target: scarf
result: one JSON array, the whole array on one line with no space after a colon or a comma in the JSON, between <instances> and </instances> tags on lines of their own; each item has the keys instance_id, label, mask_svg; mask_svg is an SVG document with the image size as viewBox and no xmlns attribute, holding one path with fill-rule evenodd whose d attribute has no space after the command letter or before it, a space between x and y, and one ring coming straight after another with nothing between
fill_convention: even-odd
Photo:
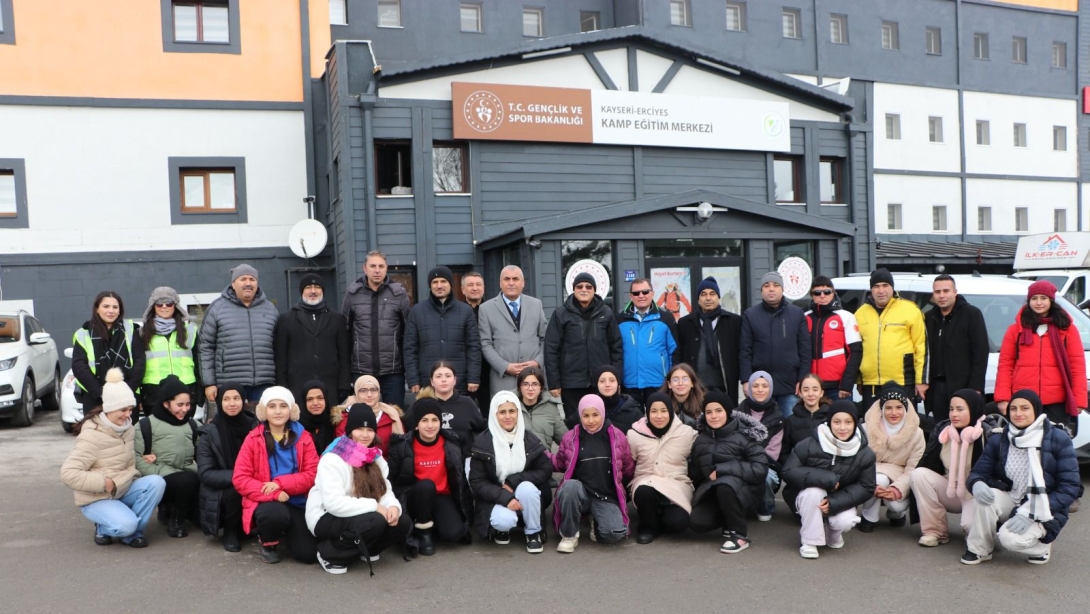
<instances>
[{"instance_id":1,"label":"scarf","mask_svg":"<svg viewBox=\"0 0 1090 614\"><path fill-rule=\"evenodd\" d=\"M717 369L721 368L720 358L718 350L718 343L713 325L720 315L725 313L721 307L709 312L701 310L697 313L701 325L702 339L706 359L708 363Z\"/></svg>"},{"instance_id":2,"label":"scarf","mask_svg":"<svg viewBox=\"0 0 1090 614\"><path fill-rule=\"evenodd\" d=\"M330 398L329 392L325 384L319 380L310 380L305 383L296 396L301 402L299 421L308 433L315 434L332 429L333 425L330 418L331 408L334 400ZM321 391L325 400L324 410L318 415L311 414L306 407L306 396L313 388Z\"/></svg>"},{"instance_id":3,"label":"scarf","mask_svg":"<svg viewBox=\"0 0 1090 614\"><path fill-rule=\"evenodd\" d=\"M671 408L669 396L661 392L655 392L648 396L646 402L647 408L645 412L646 421L646 425L650 432L657 438L661 439L670 429L673 423L675 413ZM668 420L665 426L660 429L654 426L651 422L649 414L651 406L657 402L663 403L666 407L668 411Z\"/></svg>"},{"instance_id":4,"label":"scarf","mask_svg":"<svg viewBox=\"0 0 1090 614\"><path fill-rule=\"evenodd\" d=\"M376 447L366 447L358 443L346 435L335 438L333 442L327 449L325 453L332 454L340 458L351 467L358 468L364 465L373 463L382 456L381 450Z\"/></svg>"},{"instance_id":5,"label":"scarf","mask_svg":"<svg viewBox=\"0 0 1090 614\"><path fill-rule=\"evenodd\" d=\"M1018 509L1017 513L1025 516L1034 521L1043 523L1052 520L1047 491L1041 463L1041 449L1047 416L1042 413L1037 416L1033 423L1023 429L1018 428L1010 424L1007 435L1012 447L1028 450L1029 472L1029 483L1025 497Z\"/></svg>"},{"instance_id":6,"label":"scarf","mask_svg":"<svg viewBox=\"0 0 1090 614\"><path fill-rule=\"evenodd\" d=\"M132 422L130 417L123 425L119 425L115 424L106 417L105 413L100 413L97 417L99 424L109 429L118 434L123 433L132 427Z\"/></svg>"},{"instance_id":7,"label":"scarf","mask_svg":"<svg viewBox=\"0 0 1090 614\"><path fill-rule=\"evenodd\" d=\"M158 419L172 426L181 426L187 424L189 421L189 412L181 418L175 417L162 403L158 403L152 410L152 415Z\"/></svg>"},{"instance_id":8,"label":"scarf","mask_svg":"<svg viewBox=\"0 0 1090 614\"><path fill-rule=\"evenodd\" d=\"M168 336L176 330L176 322L174 318L162 318L156 315L154 318L155 333L159 335Z\"/></svg>"},{"instance_id":9,"label":"scarf","mask_svg":"<svg viewBox=\"0 0 1090 614\"><path fill-rule=\"evenodd\" d=\"M617 409L622 400L622 392L621 388L624 380L620 373L620 371L611 365L602 365L592 371L592 383L597 394L602 398L605 410L607 416ZM617 382L617 391L611 396L605 396L598 387L598 382L602 375L608 372L612 374Z\"/></svg>"},{"instance_id":10,"label":"scarf","mask_svg":"<svg viewBox=\"0 0 1090 614\"><path fill-rule=\"evenodd\" d=\"M501 391L492 398L489 410L488 427L492 437L497 473L497 477L502 485L508 476L521 472L525 469L526 460L525 437L525 426L521 411L516 412L516 424L513 431L507 431L500 425L496 414L499 406L508 403L513 403L517 411L521 405L515 393L511 391Z\"/></svg>"},{"instance_id":11,"label":"scarf","mask_svg":"<svg viewBox=\"0 0 1090 614\"><path fill-rule=\"evenodd\" d=\"M301 309L308 312L317 313L327 312L328 308L324 298L314 305L308 303L304 300L300 300L298 304Z\"/></svg>"},{"instance_id":12,"label":"scarf","mask_svg":"<svg viewBox=\"0 0 1090 614\"><path fill-rule=\"evenodd\" d=\"M947 492L948 497L968 500L969 496L967 489L966 480L972 464L970 458L975 443L983 434L983 416L975 424L965 427L959 431L952 424L947 426L939 435L939 442L945 446L949 441L951 448L951 461L952 465L949 469Z\"/></svg>"},{"instance_id":13,"label":"scarf","mask_svg":"<svg viewBox=\"0 0 1090 614\"><path fill-rule=\"evenodd\" d=\"M891 438L897 435L903 428L906 421L904 417L902 417L901 421L895 424L888 422L883 412L881 416L881 423L888 437Z\"/></svg>"},{"instance_id":14,"label":"scarf","mask_svg":"<svg viewBox=\"0 0 1090 614\"><path fill-rule=\"evenodd\" d=\"M851 438L846 441L839 440L832 432L828 425L823 423L817 427L818 442L824 452L833 456L832 465L835 465L836 457L851 457L858 453L861 446L861 439L857 428Z\"/></svg>"},{"instance_id":15,"label":"scarf","mask_svg":"<svg viewBox=\"0 0 1090 614\"><path fill-rule=\"evenodd\" d=\"M1077 417L1079 412L1071 384L1072 378L1070 361L1065 351L1065 344L1061 337L1059 328L1054 324L1051 317L1041 317L1037 320L1039 325L1045 326L1055 361L1063 383L1065 392L1065 411L1070 416ZM1037 334L1035 329L1023 325L1019 341L1019 345L1031 347Z\"/></svg>"}]
</instances>

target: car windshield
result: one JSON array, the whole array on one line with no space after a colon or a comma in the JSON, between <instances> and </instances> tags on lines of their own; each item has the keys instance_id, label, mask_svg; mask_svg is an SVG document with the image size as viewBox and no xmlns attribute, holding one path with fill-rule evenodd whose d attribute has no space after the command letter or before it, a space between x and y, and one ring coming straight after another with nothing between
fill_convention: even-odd
<instances>
[{"instance_id":1,"label":"car windshield","mask_svg":"<svg viewBox=\"0 0 1090 614\"><path fill-rule=\"evenodd\" d=\"M0 343L5 343L16 342L20 340L20 332L19 321L17 317L7 316L0 316Z\"/></svg>"}]
</instances>

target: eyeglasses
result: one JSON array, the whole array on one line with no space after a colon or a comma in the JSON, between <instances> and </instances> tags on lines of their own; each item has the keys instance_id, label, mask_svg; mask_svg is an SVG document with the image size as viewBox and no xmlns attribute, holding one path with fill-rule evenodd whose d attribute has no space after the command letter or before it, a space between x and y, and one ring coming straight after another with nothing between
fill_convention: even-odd
<instances>
[{"instance_id":1,"label":"eyeglasses","mask_svg":"<svg viewBox=\"0 0 1090 614\"><path fill-rule=\"evenodd\" d=\"M832 295L835 291L826 289L827 290L813 290L811 293L812 296L819 296Z\"/></svg>"},{"instance_id":2,"label":"eyeglasses","mask_svg":"<svg viewBox=\"0 0 1090 614\"><path fill-rule=\"evenodd\" d=\"M175 304L174 302L160 302L155 304L156 307L174 308Z\"/></svg>"},{"instance_id":3,"label":"eyeglasses","mask_svg":"<svg viewBox=\"0 0 1090 614\"><path fill-rule=\"evenodd\" d=\"M652 293L652 290L648 289L644 289L646 290L635 290L630 292L630 294L634 296L638 296L647 295Z\"/></svg>"},{"instance_id":4,"label":"eyeglasses","mask_svg":"<svg viewBox=\"0 0 1090 614\"><path fill-rule=\"evenodd\" d=\"M594 286L588 283L575 284L574 289L577 290L594 290Z\"/></svg>"},{"instance_id":5,"label":"eyeglasses","mask_svg":"<svg viewBox=\"0 0 1090 614\"><path fill-rule=\"evenodd\" d=\"M523 382L520 387L527 388L540 388L541 384L537 382Z\"/></svg>"},{"instance_id":6,"label":"eyeglasses","mask_svg":"<svg viewBox=\"0 0 1090 614\"><path fill-rule=\"evenodd\" d=\"M678 377L674 377L670 379L670 382L674 384L691 383L691 378L687 376L682 376Z\"/></svg>"},{"instance_id":7,"label":"eyeglasses","mask_svg":"<svg viewBox=\"0 0 1090 614\"><path fill-rule=\"evenodd\" d=\"M381 388L375 387L369 387L365 388L361 388L356 391L359 393L373 394L379 392Z\"/></svg>"}]
</instances>

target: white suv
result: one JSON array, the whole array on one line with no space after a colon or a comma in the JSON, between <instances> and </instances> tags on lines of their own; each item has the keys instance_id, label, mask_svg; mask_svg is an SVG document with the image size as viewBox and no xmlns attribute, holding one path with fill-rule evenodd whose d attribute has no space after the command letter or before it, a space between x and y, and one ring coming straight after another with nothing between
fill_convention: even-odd
<instances>
[{"instance_id":1,"label":"white suv","mask_svg":"<svg viewBox=\"0 0 1090 614\"><path fill-rule=\"evenodd\" d=\"M54 410L59 409L61 388L59 365L56 344L35 318L27 312L22 310L9 313L0 313L0 418L11 418L16 426L29 426L33 424L36 401L41 400L43 409Z\"/></svg>"},{"instance_id":2,"label":"white suv","mask_svg":"<svg viewBox=\"0 0 1090 614\"><path fill-rule=\"evenodd\" d=\"M985 386L986 397L990 400L994 391L999 352L1006 329L1015 322L1020 309L1024 306L1030 281L1006 277L974 275L953 275L958 293L983 313L988 334L990 350ZM933 281L937 274L894 273L894 287L901 298L912 300L926 313L935 307L931 300ZM833 281L844 309L854 313L863 302L869 292L869 273L837 278ZM1080 335L1090 365L1090 317L1065 298L1058 296L1056 300L1070 315ZM1090 463L1090 415L1082 411L1075 429L1074 444L1080 463Z\"/></svg>"}]
</instances>

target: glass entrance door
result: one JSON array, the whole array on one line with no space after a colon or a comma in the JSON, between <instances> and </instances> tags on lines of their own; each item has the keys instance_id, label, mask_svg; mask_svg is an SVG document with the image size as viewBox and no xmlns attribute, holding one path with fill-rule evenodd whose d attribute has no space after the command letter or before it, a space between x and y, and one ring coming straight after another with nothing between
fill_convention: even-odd
<instances>
[{"instance_id":1,"label":"glass entrance door","mask_svg":"<svg viewBox=\"0 0 1090 614\"><path fill-rule=\"evenodd\" d=\"M722 309L739 314L746 304L742 274L744 262L741 240L646 240L645 245L645 265L647 276L651 281L656 303L660 309L671 311L677 320L698 308L696 288L705 277L714 277L719 285Z\"/></svg>"}]
</instances>

